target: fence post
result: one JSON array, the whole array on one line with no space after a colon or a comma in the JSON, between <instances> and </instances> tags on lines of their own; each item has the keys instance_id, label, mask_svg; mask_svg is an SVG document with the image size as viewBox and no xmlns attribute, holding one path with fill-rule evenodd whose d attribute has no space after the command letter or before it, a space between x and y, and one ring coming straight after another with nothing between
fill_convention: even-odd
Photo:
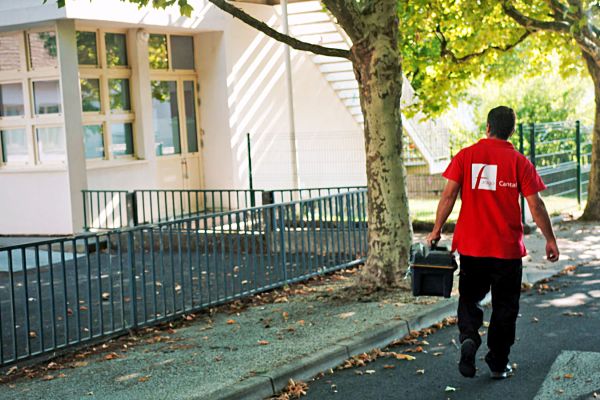
<instances>
[{"instance_id":1,"label":"fence post","mask_svg":"<svg viewBox=\"0 0 600 400\"><path fill-rule=\"evenodd\" d=\"M535 150L536 152L535 141L535 125L536 124L532 123L530 125L531 129L530 134L530 159L535 168L536 165L536 157Z\"/></svg>"},{"instance_id":2,"label":"fence post","mask_svg":"<svg viewBox=\"0 0 600 400\"><path fill-rule=\"evenodd\" d=\"M578 206L581 206L581 194L582 196L581 189L581 137L580 122L578 119L575 126L576 128L575 134L576 134L575 140L576 138L576 151L577 171L576 169L577 177L577 198Z\"/></svg>"},{"instance_id":3,"label":"fence post","mask_svg":"<svg viewBox=\"0 0 600 400\"><path fill-rule=\"evenodd\" d=\"M523 123L519 123L518 125L519 141L519 152L524 155L524 138L523 127ZM521 208L521 213L522 223L525 223L525 200L523 195L520 196Z\"/></svg>"},{"instance_id":4,"label":"fence post","mask_svg":"<svg viewBox=\"0 0 600 400\"><path fill-rule=\"evenodd\" d=\"M285 205L280 204L277 208L279 209L279 227L280 231L279 240L280 240L279 247L279 251L281 255L282 266L283 270L283 278L286 285L288 280L287 267L286 248L285 243Z\"/></svg>"},{"instance_id":5,"label":"fence post","mask_svg":"<svg viewBox=\"0 0 600 400\"><path fill-rule=\"evenodd\" d=\"M137 200L136 191L126 193L126 202L127 222L127 226L134 227L138 225L138 215ZM123 226L123 221L121 221L121 226Z\"/></svg>"},{"instance_id":6,"label":"fence post","mask_svg":"<svg viewBox=\"0 0 600 400\"><path fill-rule=\"evenodd\" d=\"M134 232L135 231L131 230L127 233L129 264L130 293L131 305L132 303L132 327L136 328L138 324L137 319L137 289L136 284L135 261L135 249Z\"/></svg>"},{"instance_id":7,"label":"fence post","mask_svg":"<svg viewBox=\"0 0 600 400\"><path fill-rule=\"evenodd\" d=\"M252 165L251 146L250 133L247 133L247 143L248 157L249 177L249 181L250 197L251 207L255 207L255 195L253 185L253 176Z\"/></svg>"},{"instance_id":8,"label":"fence post","mask_svg":"<svg viewBox=\"0 0 600 400\"><path fill-rule=\"evenodd\" d=\"M88 231L89 231L88 221L87 202L86 195L86 191L84 190L82 190L83 201L83 205L84 223L83 230L87 232Z\"/></svg>"}]
</instances>

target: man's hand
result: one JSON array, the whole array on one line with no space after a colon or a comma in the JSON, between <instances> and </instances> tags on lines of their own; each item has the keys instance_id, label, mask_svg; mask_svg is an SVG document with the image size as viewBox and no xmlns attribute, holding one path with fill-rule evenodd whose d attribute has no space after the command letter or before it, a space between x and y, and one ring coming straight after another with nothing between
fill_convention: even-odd
<instances>
[{"instance_id":1,"label":"man's hand","mask_svg":"<svg viewBox=\"0 0 600 400\"><path fill-rule=\"evenodd\" d=\"M554 262L558 261L560 253L557 244L555 240L549 240L551 241L547 241L545 249L546 251L546 256L549 261Z\"/></svg>"},{"instance_id":2,"label":"man's hand","mask_svg":"<svg viewBox=\"0 0 600 400\"><path fill-rule=\"evenodd\" d=\"M441 237L441 233L438 231L432 231L431 233L427 235L426 240L428 246L431 247L435 244L440 241Z\"/></svg>"}]
</instances>

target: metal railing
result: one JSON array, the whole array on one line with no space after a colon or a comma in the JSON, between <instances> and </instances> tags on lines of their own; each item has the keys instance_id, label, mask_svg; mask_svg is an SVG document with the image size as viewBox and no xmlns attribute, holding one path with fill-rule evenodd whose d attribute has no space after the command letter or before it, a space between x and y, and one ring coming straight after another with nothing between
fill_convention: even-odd
<instances>
[{"instance_id":1,"label":"metal railing","mask_svg":"<svg viewBox=\"0 0 600 400\"><path fill-rule=\"evenodd\" d=\"M0 248L0 366L5 366L18 361L126 333L130 329L151 325L183 315L310 277L363 262L367 253L367 190L357 190L323 197L220 213L197 215L188 218L137 227Z\"/></svg>"},{"instance_id":2,"label":"metal railing","mask_svg":"<svg viewBox=\"0 0 600 400\"><path fill-rule=\"evenodd\" d=\"M328 196L341 193L345 193L349 191L360 190L366 189L366 186L342 186L338 187L322 187L298 189L280 189L268 191L264 190L262 191L263 195L263 204L287 202L298 200L303 200L318 197Z\"/></svg>"}]
</instances>

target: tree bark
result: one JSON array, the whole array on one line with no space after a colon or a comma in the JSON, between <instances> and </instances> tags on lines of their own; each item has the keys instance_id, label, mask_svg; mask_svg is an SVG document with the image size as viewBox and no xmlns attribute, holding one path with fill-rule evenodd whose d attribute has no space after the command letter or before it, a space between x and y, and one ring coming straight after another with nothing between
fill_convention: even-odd
<instances>
[{"instance_id":1,"label":"tree bark","mask_svg":"<svg viewBox=\"0 0 600 400\"><path fill-rule=\"evenodd\" d=\"M361 285L376 289L402 286L404 272L408 266L409 247L412 241L412 235L406 191L406 172L403 164L402 151L402 127L400 109L400 101L402 90L402 72L397 40L398 36L398 22L395 10L395 1L381 0L373 3L369 13L364 15L367 20L366 29L361 40L354 43L351 57L360 92L360 101L365 121L364 134L365 138L368 197L368 229L369 254L361 279Z\"/></svg>"},{"instance_id":2,"label":"tree bark","mask_svg":"<svg viewBox=\"0 0 600 400\"><path fill-rule=\"evenodd\" d=\"M592 144L591 165L588 189L587 203L580 220L593 221L600 221L600 128L600 60L594 60L588 53L583 52L583 56L586 62L587 67L594 84L596 109L595 110L595 117L592 135Z\"/></svg>"}]
</instances>

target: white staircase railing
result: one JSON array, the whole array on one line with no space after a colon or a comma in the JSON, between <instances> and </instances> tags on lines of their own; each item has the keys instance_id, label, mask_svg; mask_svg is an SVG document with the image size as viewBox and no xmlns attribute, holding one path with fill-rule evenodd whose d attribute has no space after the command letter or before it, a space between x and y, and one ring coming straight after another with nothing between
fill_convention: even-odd
<instances>
[{"instance_id":1,"label":"white staircase railing","mask_svg":"<svg viewBox=\"0 0 600 400\"><path fill-rule=\"evenodd\" d=\"M319 1L302 1L288 4L288 18L290 34L298 39L308 42L336 48L351 49L351 41L329 13L325 11L323 7ZM424 114L418 113L412 117L408 118L403 117L403 127L428 164L429 172L433 174L442 172L448 164L450 157L448 129L442 119L426 119ZM349 60L333 57L314 55L313 61L358 124L363 127L364 119L360 105L358 85L354 75L352 64ZM404 78L402 101L403 105L411 104L418 100L410 83Z\"/></svg>"}]
</instances>

